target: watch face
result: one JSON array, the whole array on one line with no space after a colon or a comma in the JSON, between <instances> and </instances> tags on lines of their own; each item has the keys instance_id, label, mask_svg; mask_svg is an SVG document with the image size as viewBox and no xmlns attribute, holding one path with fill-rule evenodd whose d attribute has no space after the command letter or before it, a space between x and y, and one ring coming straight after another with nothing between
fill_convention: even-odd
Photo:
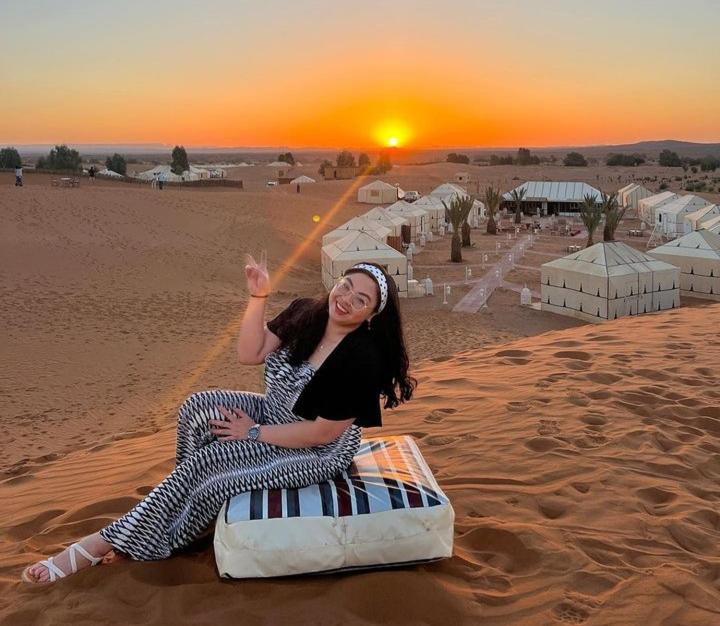
<instances>
[{"instance_id":1,"label":"watch face","mask_svg":"<svg viewBox=\"0 0 720 626\"><path fill-rule=\"evenodd\" d=\"M259 433L259 426L255 425L250 428L248 433L249 439L254 440L258 439Z\"/></svg>"}]
</instances>

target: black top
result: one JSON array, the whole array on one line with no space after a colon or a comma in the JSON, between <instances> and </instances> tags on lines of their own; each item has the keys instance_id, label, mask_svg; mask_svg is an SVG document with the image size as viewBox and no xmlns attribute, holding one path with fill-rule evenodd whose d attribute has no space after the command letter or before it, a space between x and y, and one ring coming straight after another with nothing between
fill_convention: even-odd
<instances>
[{"instance_id":1,"label":"black top","mask_svg":"<svg viewBox=\"0 0 720 626\"><path fill-rule=\"evenodd\" d=\"M301 393L292 410L297 415L306 419L314 420L318 417L330 420L355 419L354 424L363 427L381 427L380 394L381 390L380 373L381 357L364 322L360 327L344 337L320 366ZM267 324L268 329L281 339L282 345L286 344L290 330L287 324L298 308L307 305L309 299L296 299L282 312Z\"/></svg>"}]
</instances>

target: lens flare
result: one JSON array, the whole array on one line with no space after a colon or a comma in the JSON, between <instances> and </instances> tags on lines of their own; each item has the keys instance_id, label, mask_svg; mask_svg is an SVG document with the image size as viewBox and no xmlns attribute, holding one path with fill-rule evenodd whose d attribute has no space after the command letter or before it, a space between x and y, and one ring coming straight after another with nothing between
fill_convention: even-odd
<instances>
[{"instance_id":1,"label":"lens flare","mask_svg":"<svg viewBox=\"0 0 720 626\"><path fill-rule=\"evenodd\" d=\"M312 216L312 221L317 224L318 223L319 223L321 219L320 215L316 214Z\"/></svg>"}]
</instances>

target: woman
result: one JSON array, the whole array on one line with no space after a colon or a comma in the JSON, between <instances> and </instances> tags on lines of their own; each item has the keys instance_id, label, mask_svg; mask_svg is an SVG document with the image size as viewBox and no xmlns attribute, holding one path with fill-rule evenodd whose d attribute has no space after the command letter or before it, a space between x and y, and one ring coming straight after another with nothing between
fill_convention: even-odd
<instances>
[{"instance_id":1,"label":"woman","mask_svg":"<svg viewBox=\"0 0 720 626\"><path fill-rule=\"evenodd\" d=\"M267 488L297 488L326 480L347 469L359 447L362 427L381 426L380 396L386 409L410 399L417 382L409 375L396 284L378 264L360 263L349 269L324 299L297 299L277 317L264 325L265 306L271 284L263 256L258 264L250 256L245 269L250 296L238 339L238 360L244 364L265 364L266 394L213 390L192 394L179 410L175 470L128 513L102 530L81 540L56 556L25 568L23 579L33 583L51 582L101 561L111 550L139 561L168 558L172 552L192 542L211 525L225 501L239 492Z\"/></svg>"}]
</instances>

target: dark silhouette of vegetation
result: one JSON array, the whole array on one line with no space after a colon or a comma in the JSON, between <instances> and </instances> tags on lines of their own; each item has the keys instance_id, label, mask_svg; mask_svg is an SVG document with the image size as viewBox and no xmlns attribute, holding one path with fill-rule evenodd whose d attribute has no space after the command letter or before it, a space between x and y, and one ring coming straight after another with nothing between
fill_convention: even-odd
<instances>
[{"instance_id":1,"label":"dark silhouette of vegetation","mask_svg":"<svg viewBox=\"0 0 720 626\"><path fill-rule=\"evenodd\" d=\"M512 156L499 156L492 154L490 158L489 164L492 166L497 165L512 165L514 160Z\"/></svg>"},{"instance_id":2,"label":"dark silhouette of vegetation","mask_svg":"<svg viewBox=\"0 0 720 626\"><path fill-rule=\"evenodd\" d=\"M105 162L106 168L119 174L126 175L127 171L127 163L125 157L115 152L112 157L108 157Z\"/></svg>"},{"instance_id":3,"label":"dark silhouette of vegetation","mask_svg":"<svg viewBox=\"0 0 720 626\"><path fill-rule=\"evenodd\" d=\"M22 161L19 152L13 147L7 147L0 150L0 168L12 168L21 167Z\"/></svg>"},{"instance_id":4,"label":"dark silhouette of vegetation","mask_svg":"<svg viewBox=\"0 0 720 626\"><path fill-rule=\"evenodd\" d=\"M636 153L632 154L622 154L612 153L607 156L606 165L611 166L637 166L645 162L645 156Z\"/></svg>"},{"instance_id":5,"label":"dark silhouette of vegetation","mask_svg":"<svg viewBox=\"0 0 720 626\"><path fill-rule=\"evenodd\" d=\"M532 155L530 150L526 148L519 148L517 154L515 165L535 165L540 164L540 159L538 156Z\"/></svg>"},{"instance_id":6,"label":"dark silhouette of vegetation","mask_svg":"<svg viewBox=\"0 0 720 626\"><path fill-rule=\"evenodd\" d=\"M278 156L277 160L283 162L284 162L291 166L294 166L296 162L295 161L294 157L291 152L286 152L288 153L282 153Z\"/></svg>"},{"instance_id":7,"label":"dark silhouette of vegetation","mask_svg":"<svg viewBox=\"0 0 720 626\"><path fill-rule=\"evenodd\" d=\"M453 232L451 242L451 262L457 263L462 262L462 255L461 251L462 245L460 233L467 223L467 218L473 206L474 198L467 195L454 195L451 200L449 205L443 200L447 216L453 227ZM469 241L469 234L467 246L471 245Z\"/></svg>"},{"instance_id":8,"label":"dark silhouette of vegetation","mask_svg":"<svg viewBox=\"0 0 720 626\"><path fill-rule=\"evenodd\" d=\"M672 151L665 149L660 153L658 162L660 166L671 167L682 167L683 163L678 154Z\"/></svg>"},{"instance_id":9,"label":"dark silhouette of vegetation","mask_svg":"<svg viewBox=\"0 0 720 626\"><path fill-rule=\"evenodd\" d=\"M318 172L321 176L325 176L325 171L327 167L333 167L333 165L329 160L325 159L326 160L323 160L319 168Z\"/></svg>"},{"instance_id":10,"label":"dark silhouette of vegetation","mask_svg":"<svg viewBox=\"0 0 720 626\"><path fill-rule=\"evenodd\" d=\"M588 163L584 156L577 152L569 152L562 161L565 166L576 166L587 167Z\"/></svg>"},{"instance_id":11,"label":"dark silhouette of vegetation","mask_svg":"<svg viewBox=\"0 0 720 626\"><path fill-rule=\"evenodd\" d=\"M391 170L393 166L390 158L390 154L386 151L384 151L379 154L378 160L375 166L370 170L370 174L375 175L381 175Z\"/></svg>"},{"instance_id":12,"label":"dark silhouette of vegetation","mask_svg":"<svg viewBox=\"0 0 720 626\"><path fill-rule=\"evenodd\" d=\"M617 193L608 194L602 193L601 207L605 220L603 235L603 241L614 241L614 235L617 228L625 213L626 208L620 208L617 199Z\"/></svg>"},{"instance_id":13,"label":"dark silhouette of vegetation","mask_svg":"<svg viewBox=\"0 0 720 626\"><path fill-rule=\"evenodd\" d=\"M446 162L454 163L469 164L470 160L468 156L464 154L454 153L449 153L446 158Z\"/></svg>"},{"instance_id":14,"label":"dark silhouette of vegetation","mask_svg":"<svg viewBox=\"0 0 720 626\"><path fill-rule=\"evenodd\" d=\"M593 236L603 217L602 207L598 204L593 195L585 194L583 202L580 206L580 217L588 232L588 238L586 243L586 247L594 246Z\"/></svg>"},{"instance_id":15,"label":"dark silhouette of vegetation","mask_svg":"<svg viewBox=\"0 0 720 626\"><path fill-rule=\"evenodd\" d=\"M520 224L522 220L522 202L526 194L526 188L522 187L511 190L511 194L513 202L515 202L516 209L515 214L515 223Z\"/></svg>"},{"instance_id":16,"label":"dark silhouette of vegetation","mask_svg":"<svg viewBox=\"0 0 720 626\"><path fill-rule=\"evenodd\" d=\"M369 167L371 163L369 156L365 153L361 153L358 158L358 164L361 168L365 169Z\"/></svg>"},{"instance_id":17,"label":"dark silhouette of vegetation","mask_svg":"<svg viewBox=\"0 0 720 626\"><path fill-rule=\"evenodd\" d=\"M337 155L336 162L337 167L352 167L356 166L355 158L354 158L353 154L348 151L342 151Z\"/></svg>"},{"instance_id":18,"label":"dark silhouette of vegetation","mask_svg":"<svg viewBox=\"0 0 720 626\"><path fill-rule=\"evenodd\" d=\"M177 175L182 175L184 171L189 170L189 163L187 153L183 146L175 146L172 152L171 169L172 172Z\"/></svg>"},{"instance_id":19,"label":"dark silhouette of vegetation","mask_svg":"<svg viewBox=\"0 0 720 626\"><path fill-rule=\"evenodd\" d=\"M487 233L493 235L497 235L497 225L495 220L495 216L500 206L502 196L499 188L495 188L491 185L486 188L485 193L486 214L488 219L487 224Z\"/></svg>"},{"instance_id":20,"label":"dark silhouette of vegetation","mask_svg":"<svg viewBox=\"0 0 720 626\"><path fill-rule=\"evenodd\" d=\"M81 170L81 158L79 152L64 145L56 145L49 153L47 157L40 157L37 162L36 169L79 171Z\"/></svg>"}]
</instances>

